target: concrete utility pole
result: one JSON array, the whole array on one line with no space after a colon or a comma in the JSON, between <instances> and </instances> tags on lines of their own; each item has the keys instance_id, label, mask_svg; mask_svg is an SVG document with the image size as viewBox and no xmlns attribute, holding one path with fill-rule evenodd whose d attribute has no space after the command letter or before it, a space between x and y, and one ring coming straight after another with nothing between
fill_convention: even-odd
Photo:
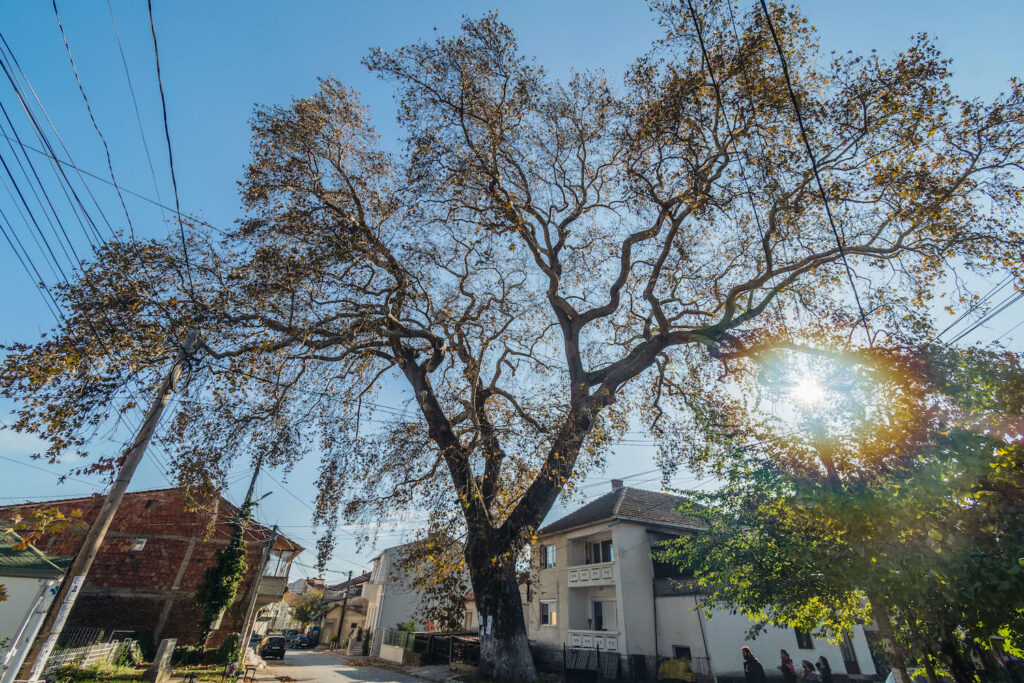
<instances>
[{"instance_id":1,"label":"concrete utility pole","mask_svg":"<svg viewBox=\"0 0 1024 683\"><path fill-rule=\"evenodd\" d=\"M259 564L250 587L250 591L245 619L243 623L243 639L241 643L238 666L243 668L245 654L254 624L255 618L254 610L259 590L269 557L277 538L278 532L278 527L275 523L271 534L264 546Z\"/></svg>"},{"instance_id":2,"label":"concrete utility pole","mask_svg":"<svg viewBox=\"0 0 1024 683\"><path fill-rule=\"evenodd\" d=\"M26 659L26 664L34 662L28 674L28 681L38 681L88 574L131 479L146 450L165 407L184 366L191 355L198 337L197 331L190 331L177 353L172 367L160 385L131 448L125 457L117 478L108 493L96 518L92 523L83 543L66 575Z\"/></svg>"},{"instance_id":3,"label":"concrete utility pole","mask_svg":"<svg viewBox=\"0 0 1024 683\"><path fill-rule=\"evenodd\" d=\"M339 618L339 627L337 635L339 639L339 646L340 644L340 637L344 630L345 614L349 594L352 587L351 583L352 579L352 570L349 570L346 584L345 593L343 600L340 617Z\"/></svg>"}]
</instances>

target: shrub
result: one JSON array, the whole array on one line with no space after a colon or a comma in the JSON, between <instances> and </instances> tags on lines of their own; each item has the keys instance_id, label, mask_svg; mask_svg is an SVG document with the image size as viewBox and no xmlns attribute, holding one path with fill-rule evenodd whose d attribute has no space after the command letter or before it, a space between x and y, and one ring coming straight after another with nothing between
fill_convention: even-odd
<instances>
[{"instance_id":1,"label":"shrub","mask_svg":"<svg viewBox=\"0 0 1024 683\"><path fill-rule=\"evenodd\" d=\"M226 664L236 660L240 654L241 642L241 634L237 633L230 633L217 650L218 660L216 663L222 664Z\"/></svg>"},{"instance_id":2,"label":"shrub","mask_svg":"<svg viewBox=\"0 0 1024 683\"><path fill-rule=\"evenodd\" d=\"M175 648L172 657L172 663L184 666L194 666L203 663L205 652L203 646L193 645L180 645Z\"/></svg>"},{"instance_id":3,"label":"shrub","mask_svg":"<svg viewBox=\"0 0 1024 683\"><path fill-rule=\"evenodd\" d=\"M122 648L115 662L115 666L130 667L137 667L142 661L142 653L138 644L133 641L126 647Z\"/></svg>"}]
</instances>

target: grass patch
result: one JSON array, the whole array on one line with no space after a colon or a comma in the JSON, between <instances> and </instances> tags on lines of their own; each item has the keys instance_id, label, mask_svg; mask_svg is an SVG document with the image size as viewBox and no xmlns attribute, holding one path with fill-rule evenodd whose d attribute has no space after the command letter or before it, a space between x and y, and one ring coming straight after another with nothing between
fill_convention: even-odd
<instances>
[{"instance_id":1,"label":"grass patch","mask_svg":"<svg viewBox=\"0 0 1024 683\"><path fill-rule=\"evenodd\" d=\"M143 681L142 676L146 669L142 667L119 666L108 663L99 663L85 668L64 667L56 672L56 680L60 683L106 683L110 682L129 683L139 683ZM171 675L175 678L181 678L194 674L197 681L210 682L220 682L224 671L224 665L195 665L174 668Z\"/></svg>"},{"instance_id":2,"label":"grass patch","mask_svg":"<svg viewBox=\"0 0 1024 683\"><path fill-rule=\"evenodd\" d=\"M141 681L144 669L130 666L121 666L106 662L102 662L83 668L79 668L70 666L59 669L55 674L57 681L61 683L68 682L111 681Z\"/></svg>"}]
</instances>

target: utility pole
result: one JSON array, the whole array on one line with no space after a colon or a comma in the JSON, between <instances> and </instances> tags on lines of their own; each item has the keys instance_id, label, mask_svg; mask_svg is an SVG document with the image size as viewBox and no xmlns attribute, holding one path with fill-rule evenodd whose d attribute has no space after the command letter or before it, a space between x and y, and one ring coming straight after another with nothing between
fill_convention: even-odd
<instances>
[{"instance_id":1,"label":"utility pole","mask_svg":"<svg viewBox=\"0 0 1024 683\"><path fill-rule=\"evenodd\" d=\"M239 667L244 667L244 658L254 623L254 611L260 585L263 577L270 552L275 544L278 533L278 526L275 524L269 538L264 546L260 561L250 588L250 592L246 614L243 624L243 639L241 643L239 658Z\"/></svg>"},{"instance_id":2,"label":"utility pole","mask_svg":"<svg viewBox=\"0 0 1024 683\"><path fill-rule=\"evenodd\" d=\"M344 632L345 613L347 605L347 601L352 587L351 580L352 582L352 570L349 570L346 585L339 621L339 629L337 635L339 639L339 646L340 644L340 635Z\"/></svg>"},{"instance_id":3,"label":"utility pole","mask_svg":"<svg viewBox=\"0 0 1024 683\"><path fill-rule=\"evenodd\" d=\"M260 471L262 463L262 454L257 461L244 499L241 505L236 511L233 519L230 544L237 538L239 542L248 545L245 541L244 537L252 517L252 509L256 503L253 499L255 487ZM207 634L203 644L204 648L213 633L213 628ZM221 605L220 613L221 617L230 605ZM220 617L214 621L219 623ZM259 568L258 572L263 571Z\"/></svg>"},{"instance_id":4,"label":"utility pole","mask_svg":"<svg viewBox=\"0 0 1024 683\"><path fill-rule=\"evenodd\" d=\"M26 664L34 661L28 674L28 681L38 681L78 596L131 479L147 448L166 405L184 366L192 354L199 333L190 331L178 351L171 369L160 385L131 448L125 456L117 477L106 497L57 593L49 611L40 628L39 634L26 658Z\"/></svg>"}]
</instances>

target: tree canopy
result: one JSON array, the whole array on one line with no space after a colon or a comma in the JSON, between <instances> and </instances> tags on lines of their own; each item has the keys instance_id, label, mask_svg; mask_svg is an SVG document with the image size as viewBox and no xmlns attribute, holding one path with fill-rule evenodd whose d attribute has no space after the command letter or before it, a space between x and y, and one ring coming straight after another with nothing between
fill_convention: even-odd
<instances>
[{"instance_id":1,"label":"tree canopy","mask_svg":"<svg viewBox=\"0 0 1024 683\"><path fill-rule=\"evenodd\" d=\"M663 557L694 570L706 592L705 609L724 606L741 610L757 623L793 626L837 638L871 615L874 602L890 611L897 638L915 658L945 666L960 680L974 680L963 673L962 639L988 650L990 638L998 633L1019 647L1024 640L1024 603L1017 588L1024 577L1024 450L1024 367L1016 354L925 345L831 357L825 363L834 403L813 408L835 420L827 432L817 420L818 431L756 441L723 463L727 485L713 494L691 494L686 512L701 519L709 531L676 541ZM763 370L758 378L770 398L776 380ZM749 436L758 415L749 413L747 426L736 431ZM795 384L792 374L781 387L789 393ZM778 420L768 412L765 422Z\"/></svg>"},{"instance_id":2,"label":"tree canopy","mask_svg":"<svg viewBox=\"0 0 1024 683\"><path fill-rule=\"evenodd\" d=\"M323 592L319 590L306 590L300 597L296 604L291 607L291 616L303 626L313 622L324 612L327 606L326 600Z\"/></svg>"},{"instance_id":3,"label":"tree canopy","mask_svg":"<svg viewBox=\"0 0 1024 683\"><path fill-rule=\"evenodd\" d=\"M771 28L758 7L740 16L730 3L710 0L698 8L652 3L666 39L641 56L619 84L588 70L561 81L520 53L513 30L492 14L466 19L459 32L389 51L373 50L363 64L395 88L404 138L397 153L382 145L357 94L333 77L289 104L259 106L252 120L252 159L241 184L245 213L235 229L219 235L186 221L183 240L110 241L59 296L69 315L50 337L9 347L0 376L3 394L20 402L15 428L46 439L51 460L67 450L86 452L92 430L131 409L130 391L152 388L167 357L169 343L194 327L202 332L194 375L165 434L181 481L209 489L222 486L231 463L260 454L266 467L287 468L304 456L322 461L314 523L322 562L329 555L338 519L370 523L403 508L427 511L432 529L462 540L478 606L497 626L482 644L482 675L532 680L514 571L515 558L560 494L607 457L616 441L638 420L676 449L717 406L714 377L724 362L770 331L794 330L794 322L850 329L855 319L844 263L857 273L868 308L882 307L898 326L900 306L923 305L955 265L980 271L1009 266L1019 275L1021 191L1015 178L1024 148L1024 89L1016 82L995 102L966 101L950 91L948 63L924 35L895 57L829 55L818 48L812 28L795 9L773 4ZM415 405L402 410L376 402L395 383L409 388ZM818 164L812 169L789 93L790 81ZM788 63L784 74L771 32L775 30Z\"/></svg>"}]
</instances>

